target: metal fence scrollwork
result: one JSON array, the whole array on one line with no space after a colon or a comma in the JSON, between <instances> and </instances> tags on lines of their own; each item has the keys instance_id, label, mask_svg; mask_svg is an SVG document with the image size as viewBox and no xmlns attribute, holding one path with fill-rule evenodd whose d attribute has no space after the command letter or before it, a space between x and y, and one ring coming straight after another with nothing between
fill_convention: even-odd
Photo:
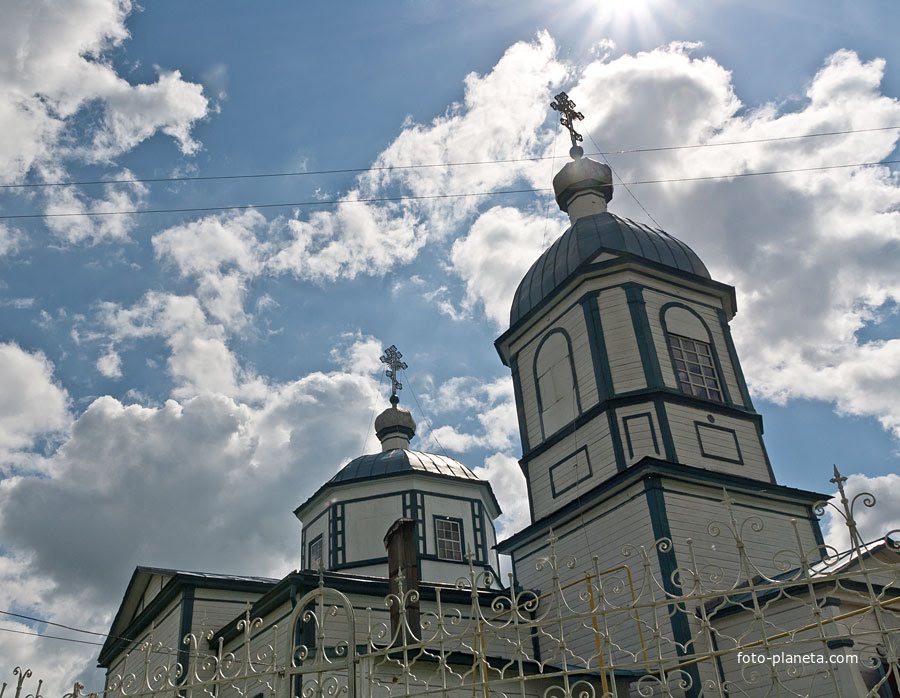
<instances>
[{"instance_id":1,"label":"metal fence scrollwork","mask_svg":"<svg viewBox=\"0 0 900 698\"><path fill-rule=\"evenodd\" d=\"M539 591L517 588L510 581L505 591L485 592L493 580L470 562L470 573L453 586L407 589L401 575L397 591L383 599L332 589L324 575L279 624L246 610L237 637L211 644L215 636L188 634L180 647L166 647L150 638L132 647L122 671L109 673L105 689L88 694L79 683L63 698L257 698L368 698L446 696L477 698L597 698L635 696L686 696L747 697L900 696L900 551L895 530L880 540L863 542L856 522L861 509L876 505L872 494L846 495L843 478L835 469L836 499L816 505L820 516L830 507L833 523L844 526L850 549L842 552L823 546L805 548L795 520L793 540L779 541L783 548L763 564L752 555L753 541L768 534L762 518L742 515L727 491L722 494L721 520L708 522L707 531L724 562L710 562L693 540L657 539L653 546L624 545L618 563L602 569L598 557L582 560L560 556L552 535L540 562L548 587ZM41 698L42 683L28 670L16 667L9 685L2 683L0 698ZM680 564L669 569L657 562L672 550Z\"/></svg>"}]
</instances>

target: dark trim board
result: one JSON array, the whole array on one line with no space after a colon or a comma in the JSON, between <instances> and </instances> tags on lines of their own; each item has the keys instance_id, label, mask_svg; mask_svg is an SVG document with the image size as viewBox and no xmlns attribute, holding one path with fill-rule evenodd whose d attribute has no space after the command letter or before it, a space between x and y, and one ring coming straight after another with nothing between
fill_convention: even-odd
<instances>
[{"instance_id":1,"label":"dark trim board","mask_svg":"<svg viewBox=\"0 0 900 698\"><path fill-rule=\"evenodd\" d=\"M510 366L513 382L514 394L522 453L529 451L529 442L527 424L525 418L525 413L523 396L521 386L521 378L518 365L518 353L510 358Z\"/></svg>"},{"instance_id":2,"label":"dark trim board","mask_svg":"<svg viewBox=\"0 0 900 698\"><path fill-rule=\"evenodd\" d=\"M664 386L659 359L653 339L643 293L643 286L635 282L623 283L634 332L644 372L645 381L647 388L656 389Z\"/></svg>"},{"instance_id":3,"label":"dark trim board","mask_svg":"<svg viewBox=\"0 0 900 698\"><path fill-rule=\"evenodd\" d=\"M593 487L578 498L565 504L552 513L539 519L517 533L498 544L495 548L505 555L539 535L550 527L559 525L577 514L581 509L590 505L597 500L609 497L617 492L646 477L657 475L676 480L722 487L766 499L790 501L808 505L818 501L828 499L830 495L789 487L741 476L699 468L649 457L645 457L627 470L619 473Z\"/></svg>"},{"instance_id":4,"label":"dark trim board","mask_svg":"<svg viewBox=\"0 0 900 698\"><path fill-rule=\"evenodd\" d=\"M654 539L658 542L665 538L671 543L666 547L654 543L660 570L661 582L667 595L674 597L683 593L675 580L678 564L672 540L672 534L668 519L663 488L659 477L653 476L644 480L645 491ZM691 646L693 642L685 605L674 603L669 614L676 652L680 657L692 654L694 650ZM690 664L685 668L692 681L692 686L686 693L690 696L699 696L702 685L697 664Z\"/></svg>"},{"instance_id":5,"label":"dark trim board","mask_svg":"<svg viewBox=\"0 0 900 698\"><path fill-rule=\"evenodd\" d=\"M546 297L519 319L496 339L494 345L505 366L506 360L499 345L508 340L521 328L559 297L562 292L579 276L584 276L586 281L617 266L622 266L624 271L632 270L641 273L648 269L660 272L671 278L663 279L668 283L695 291L697 287L677 282L683 280L711 290L721 296L727 296L732 308L737 309L735 289L730 285L686 272L636 256L631 256L623 252L615 251L617 258L597 263L588 262L579 266ZM591 289L591 293L610 288L623 287L623 282L596 289ZM566 306L565 311L569 310L572 306ZM658 278L651 274L649 278ZM646 286L655 290L652 286Z\"/></svg>"},{"instance_id":6,"label":"dark trim board","mask_svg":"<svg viewBox=\"0 0 900 698\"><path fill-rule=\"evenodd\" d=\"M761 447L762 453L769 476L772 483L776 483L776 479L763 437L763 424L761 419L755 424L758 440Z\"/></svg>"},{"instance_id":7,"label":"dark trim board","mask_svg":"<svg viewBox=\"0 0 900 698\"><path fill-rule=\"evenodd\" d=\"M598 299L599 293L590 293L581 299L585 322L598 396L598 402L602 403L613 396L614 392L608 353L599 310ZM523 447L523 453L529 449Z\"/></svg>"},{"instance_id":8,"label":"dark trim board","mask_svg":"<svg viewBox=\"0 0 900 698\"><path fill-rule=\"evenodd\" d=\"M334 504L330 507L331 511L329 518L329 553L330 566L334 567L339 564L346 561L346 547L345 502L339 502Z\"/></svg>"},{"instance_id":9,"label":"dark trim board","mask_svg":"<svg viewBox=\"0 0 900 698\"><path fill-rule=\"evenodd\" d=\"M714 401L697 398L683 393L679 390L666 387L655 389L641 389L621 394L604 402L597 403L585 411L577 418L523 455L523 460L529 461L561 441L607 410L652 401L659 399L670 403L694 408L705 412L749 421L761 425L762 417L757 413L747 411L741 408Z\"/></svg>"},{"instance_id":10,"label":"dark trim board","mask_svg":"<svg viewBox=\"0 0 900 698\"><path fill-rule=\"evenodd\" d=\"M172 578L165 584L163 588L126 627L114 637L109 637L99 652L98 667L109 668L109 663L124 648L135 642L163 610L188 588L240 591L263 595L277 585L277 580L269 580L235 577L203 575L173 570L162 570L173 574ZM127 599L130 589L127 589L125 595ZM143 569L137 568L135 575ZM117 624L114 620L113 627Z\"/></svg>"},{"instance_id":11,"label":"dark trim board","mask_svg":"<svg viewBox=\"0 0 900 698\"><path fill-rule=\"evenodd\" d=\"M678 461L676 448L668 419L668 415L664 401L660 397L656 397L653 401L657 417L660 427L661 436L663 443L665 457L667 461L674 462Z\"/></svg>"},{"instance_id":12,"label":"dark trim board","mask_svg":"<svg viewBox=\"0 0 900 698\"><path fill-rule=\"evenodd\" d=\"M617 471L622 472L626 470L628 466L624 455L624 451L616 411L614 407L607 410L608 426L610 434Z\"/></svg>"},{"instance_id":13,"label":"dark trim board","mask_svg":"<svg viewBox=\"0 0 900 698\"><path fill-rule=\"evenodd\" d=\"M488 557L487 538L484 517L484 510L481 502L470 502L473 527L473 542L476 552L476 558L488 563Z\"/></svg>"},{"instance_id":14,"label":"dark trim board","mask_svg":"<svg viewBox=\"0 0 900 698\"><path fill-rule=\"evenodd\" d=\"M548 473L550 481L552 498L556 498L574 488L582 482L591 478L593 474L588 451L587 446L582 446L566 456L548 468ZM559 468L569 461L575 460L577 463L577 455L583 452L586 464L586 474L575 478L571 484L561 489L556 488L554 480L554 469Z\"/></svg>"},{"instance_id":15,"label":"dark trim board","mask_svg":"<svg viewBox=\"0 0 900 698\"><path fill-rule=\"evenodd\" d=\"M662 456L657 438L652 414L648 411L630 415L622 416L622 423L625 433L628 450L628 456L629 460L634 458L635 453L631 438L631 434L628 422L640 419L646 419L649 427L655 453Z\"/></svg>"},{"instance_id":16,"label":"dark trim board","mask_svg":"<svg viewBox=\"0 0 900 698\"><path fill-rule=\"evenodd\" d=\"M701 455L705 458L740 465L745 464L740 447L739 441L736 430L729 428L709 423L700 422L695 420L694 423L695 430ZM729 434L733 440L737 458L730 458L723 456L712 454L706 451L702 435L701 434L701 429L712 431L717 431Z\"/></svg>"},{"instance_id":17,"label":"dark trim board","mask_svg":"<svg viewBox=\"0 0 900 698\"><path fill-rule=\"evenodd\" d=\"M724 312L721 308L716 308L716 313L720 324L720 328L725 339L726 347L738 384L744 407L753 410L753 404L733 339L727 319Z\"/></svg>"}]
</instances>

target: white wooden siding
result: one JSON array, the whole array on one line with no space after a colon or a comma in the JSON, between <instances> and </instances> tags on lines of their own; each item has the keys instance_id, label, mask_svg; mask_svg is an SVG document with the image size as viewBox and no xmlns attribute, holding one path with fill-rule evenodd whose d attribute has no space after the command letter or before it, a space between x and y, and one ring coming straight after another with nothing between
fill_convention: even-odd
<instances>
[{"instance_id":1,"label":"white wooden siding","mask_svg":"<svg viewBox=\"0 0 900 698\"><path fill-rule=\"evenodd\" d=\"M771 479L766 463L761 441L754 423L748 419L719 415L711 415L706 411L682 405L666 403L665 407L674 443L678 461L685 464L706 469L767 481ZM703 454L697 432L697 424L734 430L743 460L743 465L713 458ZM714 422L709 422L708 416L713 416Z\"/></svg>"},{"instance_id":2,"label":"white wooden siding","mask_svg":"<svg viewBox=\"0 0 900 698\"><path fill-rule=\"evenodd\" d=\"M721 488L693 485L672 480L664 480L666 511L680 565L689 565L689 558L686 541L690 537L700 567L707 565L719 565L727 574L736 575L740 572L740 561L735 541L728 528L729 514L721 499L723 495ZM817 544L809 510L801 505L738 493L728 492L735 501L736 518L739 524L746 522L741 532L751 561L762 574L776 574L782 571L777 564L780 552L787 549L796 550L797 542L791 519L796 519L802 547L812 556ZM713 536L708 527L711 522L716 522L721 531L720 536ZM753 521L760 521L763 527L762 531L753 531Z\"/></svg>"},{"instance_id":3,"label":"white wooden siding","mask_svg":"<svg viewBox=\"0 0 900 698\"><path fill-rule=\"evenodd\" d=\"M347 563L357 560L363 560L385 556L384 536L391 524L403 515L402 497L398 494L392 495L385 494L376 498L346 503L344 509L344 527L346 558Z\"/></svg>"},{"instance_id":4,"label":"white wooden siding","mask_svg":"<svg viewBox=\"0 0 900 698\"><path fill-rule=\"evenodd\" d=\"M575 387L575 377L573 373L568 342L562 333L556 332L549 335L540 347L535 364L536 381L540 399L541 418L545 434L552 434L573 420L578 414L578 408Z\"/></svg>"},{"instance_id":5,"label":"white wooden siding","mask_svg":"<svg viewBox=\"0 0 900 698\"><path fill-rule=\"evenodd\" d=\"M597 403L598 395L590 346L582 306L576 304L564 312L551 317L540 332L518 347L518 365L525 421L529 443L532 447L541 443L541 427L537 404L537 395L534 372L534 362L535 352L544 336L555 329L562 329L567 332L571 341L572 360L578 385L579 394L582 412ZM549 436L561 425L555 424L550 426L545 425L545 436Z\"/></svg>"},{"instance_id":6,"label":"white wooden siding","mask_svg":"<svg viewBox=\"0 0 900 698\"><path fill-rule=\"evenodd\" d=\"M764 677L770 666L739 664L735 647L761 640L763 627L759 621L755 621L750 612L738 612L713 619L719 650L723 652L720 660L726 681L733 681L742 688L741 695L750 698L762 698L771 694L772 687L762 680L754 684L746 680L748 670L758 669ZM857 665L844 664L833 666L837 691L829 675L824 674L822 665L811 664L790 666L783 664L775 667L787 690L794 689L800 693L822 697L863 695L867 692ZM791 598L768 601L765 610L766 621L765 630L768 636L776 634L778 630L803 627L811 623L813 618L809 605L802 604ZM791 633L790 638L772 642L776 646L770 654L800 654L812 653L826 655L852 653L854 648L830 648L820 639L818 627L807 631ZM828 622L830 617L847 610L828 606L822 608L822 619L827 637L835 632L835 627ZM764 648L758 646L750 650L756 654L769 655ZM817 674L812 693L809 693L812 674ZM796 671L798 675L793 677L789 669Z\"/></svg>"},{"instance_id":7,"label":"white wooden siding","mask_svg":"<svg viewBox=\"0 0 900 698\"><path fill-rule=\"evenodd\" d=\"M644 371L625 291L620 288L611 288L600 293L598 299L599 310L614 391L617 394L647 387Z\"/></svg>"},{"instance_id":8,"label":"white wooden siding","mask_svg":"<svg viewBox=\"0 0 900 698\"><path fill-rule=\"evenodd\" d=\"M143 676L145 656L139 649L143 643L152 637L154 643L162 643L163 650L159 652L154 652L152 662L162 665L174 661L180 647L181 613L182 598L180 594L176 599L169 603L162 612L158 614L155 627L148 627L135 642L127 646L111 663L111 667L118 667L110 672L111 676L121 672L125 675L133 672L139 676Z\"/></svg>"},{"instance_id":9,"label":"white wooden siding","mask_svg":"<svg viewBox=\"0 0 900 698\"><path fill-rule=\"evenodd\" d=\"M196 588L191 623L191 630L198 636L209 630L217 630L237 617L241 616L248 604L254 603L261 595L260 593L226 590L219 590Z\"/></svg>"},{"instance_id":10,"label":"white wooden siding","mask_svg":"<svg viewBox=\"0 0 900 698\"><path fill-rule=\"evenodd\" d=\"M640 591L643 580L642 566L639 555L624 556L622 550L625 544L652 549L654 540L643 483L639 482L599 503L581 516L575 516L565 522L554 525L554 533L558 538L556 553L562 566L571 556L577 560L575 569L561 568L560 573L563 586L592 572L592 556L597 555L600 571L627 564L630 568L635 589ZM617 656L617 661L633 662L635 658L627 653L639 653L640 644L636 620L627 607L631 600L627 577L620 571L603 575L609 605L624 606L623 610L611 612L608 618L611 636L626 650ZM515 554L515 569L517 582L527 589L537 589L544 593L550 591L550 573L547 568L536 570L536 564L550 553L547 540L536 540L520 547ZM590 656L596 652L593 632L578 620L565 628L570 649L579 656ZM583 612L590 608L578 595L587 587L573 587L567 593L567 598L576 610ZM542 658L550 663L555 649L552 642L541 641ZM655 555L651 554L651 566L658 578L658 562ZM615 579L620 583L616 592L611 591ZM644 641L650 641L648 632Z\"/></svg>"},{"instance_id":11,"label":"white wooden siding","mask_svg":"<svg viewBox=\"0 0 900 698\"><path fill-rule=\"evenodd\" d=\"M529 462L529 477L535 518L540 518L582 494L598 483L614 475L617 471L607 417L604 413L587 423L575 433L566 437ZM592 474L576 486L554 497L550 477L550 468L569 457L582 447L586 447ZM579 462L579 467L585 467L586 463Z\"/></svg>"}]
</instances>

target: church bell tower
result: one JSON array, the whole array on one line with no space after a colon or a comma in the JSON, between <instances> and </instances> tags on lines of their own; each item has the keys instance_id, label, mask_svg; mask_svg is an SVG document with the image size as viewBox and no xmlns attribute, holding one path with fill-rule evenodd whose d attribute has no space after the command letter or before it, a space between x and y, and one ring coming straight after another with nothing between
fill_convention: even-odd
<instances>
[{"instance_id":1,"label":"church bell tower","mask_svg":"<svg viewBox=\"0 0 900 698\"><path fill-rule=\"evenodd\" d=\"M761 416L754 409L729 328L737 310L734 287L715 280L694 250L666 232L615 215L606 209L614 194L611 168L584 156L573 122L583 117L563 92L553 104L572 137L571 159L552 180L557 202L572 224L531 266L514 294L509 328L496 341L497 352L512 372L523 454L520 463L527 482L531 524L498 547L512 556L517 582L528 589L544 585L533 564L547 553L547 538L554 536L558 553L589 563L597 555L601 567L620 564L623 544L650 550L666 592L676 595L677 546L690 537L704 563L730 565L707 531L708 522L722 518L722 497L729 497L740 514L760 516L766 531L748 552L761 571L773 570L772 555L797 526L803 544L814 553L823 540L811 505L822 495L777 485L765 448ZM674 642L689 635L685 627L672 627ZM653 542L669 538L676 547L663 549Z\"/></svg>"}]
</instances>

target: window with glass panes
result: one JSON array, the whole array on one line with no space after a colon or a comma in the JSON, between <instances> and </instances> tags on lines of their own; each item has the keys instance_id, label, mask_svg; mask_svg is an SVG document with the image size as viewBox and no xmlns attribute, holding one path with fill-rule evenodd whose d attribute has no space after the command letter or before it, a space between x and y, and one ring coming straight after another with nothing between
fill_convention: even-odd
<instances>
[{"instance_id":1,"label":"window with glass panes","mask_svg":"<svg viewBox=\"0 0 900 698\"><path fill-rule=\"evenodd\" d=\"M458 561L463 561L461 534L461 527L458 521L443 519L435 519L435 526L437 545L437 554L439 559Z\"/></svg>"},{"instance_id":2,"label":"window with glass panes","mask_svg":"<svg viewBox=\"0 0 900 698\"><path fill-rule=\"evenodd\" d=\"M322 556L323 550L323 542L321 534L313 540L309 545L308 551L309 555L308 567L312 569L317 569L323 560Z\"/></svg>"},{"instance_id":3,"label":"window with glass panes","mask_svg":"<svg viewBox=\"0 0 900 698\"><path fill-rule=\"evenodd\" d=\"M669 333L668 337L672 353L675 372L680 389L685 393L698 397L719 401L723 400L719 379L716 372L710 345L704 342Z\"/></svg>"}]
</instances>

